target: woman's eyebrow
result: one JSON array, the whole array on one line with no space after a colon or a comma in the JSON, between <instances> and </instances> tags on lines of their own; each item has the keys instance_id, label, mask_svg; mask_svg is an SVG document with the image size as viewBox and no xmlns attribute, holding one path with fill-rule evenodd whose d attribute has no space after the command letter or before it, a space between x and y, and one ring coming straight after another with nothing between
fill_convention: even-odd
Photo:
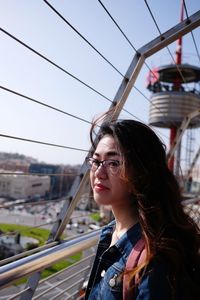
<instances>
[{"instance_id":1,"label":"woman's eyebrow","mask_svg":"<svg viewBox=\"0 0 200 300\"><path fill-rule=\"evenodd\" d=\"M116 151L109 151L103 154L107 156L109 157L112 156L119 156L119 153ZM100 157L102 155L98 154L100 153L94 152L94 154L96 157Z\"/></svg>"},{"instance_id":2,"label":"woman's eyebrow","mask_svg":"<svg viewBox=\"0 0 200 300\"><path fill-rule=\"evenodd\" d=\"M106 153L108 156L118 156L120 154L116 151L110 151Z\"/></svg>"}]
</instances>

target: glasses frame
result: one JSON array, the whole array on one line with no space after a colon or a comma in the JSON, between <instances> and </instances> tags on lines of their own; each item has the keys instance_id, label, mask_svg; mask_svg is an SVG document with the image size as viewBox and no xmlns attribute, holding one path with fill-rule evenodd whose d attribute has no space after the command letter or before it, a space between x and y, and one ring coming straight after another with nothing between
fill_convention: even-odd
<instances>
[{"instance_id":1,"label":"glasses frame","mask_svg":"<svg viewBox=\"0 0 200 300\"><path fill-rule=\"evenodd\" d=\"M101 161L95 158L91 157L87 158L86 159L87 165L92 172L96 172L99 168L100 167L102 166L106 171L107 172L113 175L117 174L119 171L121 164L122 163L118 160L112 159L101 160ZM112 163L116 163L118 165L115 167L110 165L108 165ZM113 170L113 168L116 168L116 170Z\"/></svg>"}]
</instances>

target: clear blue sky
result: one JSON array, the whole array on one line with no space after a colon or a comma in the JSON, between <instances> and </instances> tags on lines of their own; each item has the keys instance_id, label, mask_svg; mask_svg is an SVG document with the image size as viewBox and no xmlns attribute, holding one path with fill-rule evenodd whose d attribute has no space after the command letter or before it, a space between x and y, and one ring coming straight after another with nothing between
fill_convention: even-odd
<instances>
[{"instance_id":1,"label":"clear blue sky","mask_svg":"<svg viewBox=\"0 0 200 300\"><path fill-rule=\"evenodd\" d=\"M123 78L114 70L68 26L41 0L0 0L0 17L1 27L53 61L112 100ZM90 121L96 116L106 111L109 107L110 103L24 47L0 31L0 81L1 85L35 99ZM89 125L85 123L49 109L7 92L0 89L1 112L0 123L0 134L3 134L85 149L89 149ZM52 1L50 3L121 72L125 73L134 55L134 51L105 12L97 0L60 0ZM102 1L134 46L138 48L150 41L159 34L143 0L106 0ZM41 161L49 163L77 164L82 162L85 156L84 152L62 149L13 140L0 137L0 151L11 152L16 152L34 157ZM180 0L170 0L166 1L154 0L149 0L148 3L162 33L178 23L180 17ZM125 108L144 122L148 122L148 116L149 102L136 91L132 91L126 104ZM183 61L200 66L200 65L190 33L183 40ZM165 49L146 60L149 66L153 67L172 62L169 52ZM148 69L144 66L135 84L149 99L150 93L145 87L145 80ZM200 9L200 0L185 0L189 15ZM200 45L200 28L193 30L197 45ZM173 55L177 45L173 44L169 47ZM131 117L124 112L120 115L126 118Z\"/></svg>"}]
</instances>

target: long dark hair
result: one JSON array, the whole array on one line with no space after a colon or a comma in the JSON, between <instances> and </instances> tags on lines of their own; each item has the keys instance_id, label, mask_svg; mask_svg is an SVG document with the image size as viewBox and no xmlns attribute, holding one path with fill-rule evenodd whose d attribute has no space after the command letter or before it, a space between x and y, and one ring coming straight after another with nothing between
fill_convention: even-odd
<instances>
[{"instance_id":1,"label":"long dark hair","mask_svg":"<svg viewBox=\"0 0 200 300\"><path fill-rule=\"evenodd\" d=\"M171 278L173 283L177 274L187 273L195 281L199 281L200 256L199 252L200 246L200 230L192 219L185 213L183 205L181 203L182 198L178 182L167 166L165 146L150 127L140 122L133 120L122 120L102 124L98 133L94 139L94 131L95 123L91 130L90 136L94 150L98 143L104 135L108 134L113 136L118 146L124 163L124 167L122 171L122 177L130 183L132 188L132 192L136 201L136 208L144 237L147 253L145 264L133 271L133 275L149 264L156 255L161 254L167 261L171 267Z\"/></svg>"}]
</instances>

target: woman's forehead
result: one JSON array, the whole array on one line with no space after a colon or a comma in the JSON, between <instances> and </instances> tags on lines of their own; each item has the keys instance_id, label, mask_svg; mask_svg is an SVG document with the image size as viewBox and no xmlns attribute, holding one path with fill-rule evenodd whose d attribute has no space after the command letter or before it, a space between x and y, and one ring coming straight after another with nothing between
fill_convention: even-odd
<instances>
[{"instance_id":1,"label":"woman's forehead","mask_svg":"<svg viewBox=\"0 0 200 300\"><path fill-rule=\"evenodd\" d=\"M115 139L110 135L105 135L99 142L96 149L94 153L97 155L100 154L105 154L109 156L115 155L119 155L119 153L117 145Z\"/></svg>"}]
</instances>

